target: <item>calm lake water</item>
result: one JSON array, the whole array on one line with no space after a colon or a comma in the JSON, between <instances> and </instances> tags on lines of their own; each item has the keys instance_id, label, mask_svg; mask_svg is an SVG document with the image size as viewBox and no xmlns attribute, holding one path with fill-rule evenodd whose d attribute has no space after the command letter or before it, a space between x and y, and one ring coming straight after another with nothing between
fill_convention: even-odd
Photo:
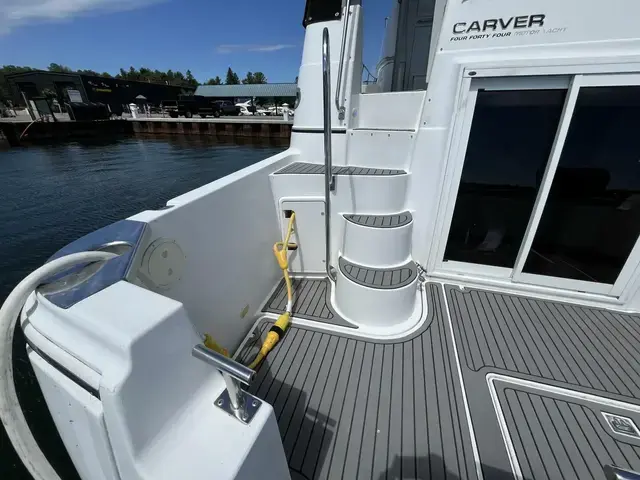
<instances>
[{"instance_id":1,"label":"calm lake water","mask_svg":"<svg viewBox=\"0 0 640 480\"><path fill-rule=\"evenodd\" d=\"M22 278L46 261L51 254L78 237L143 210L161 207L171 198L231 173L284 150L285 146L257 146L213 143L200 138L172 137L167 138L99 140L50 146L19 148L0 151L0 303ZM55 429L25 353L24 339L18 328L14 344L14 370L20 401L35 437L63 480L78 478ZM7 438L4 429L0 429L0 479L30 479Z\"/></svg>"}]
</instances>

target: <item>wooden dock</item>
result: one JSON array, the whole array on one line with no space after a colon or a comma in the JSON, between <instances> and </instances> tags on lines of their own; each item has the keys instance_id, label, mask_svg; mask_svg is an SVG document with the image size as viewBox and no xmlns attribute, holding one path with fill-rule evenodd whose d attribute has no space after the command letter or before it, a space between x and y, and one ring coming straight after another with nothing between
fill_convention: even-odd
<instances>
[{"instance_id":1,"label":"wooden dock","mask_svg":"<svg viewBox=\"0 0 640 480\"><path fill-rule=\"evenodd\" d=\"M135 134L203 135L208 136L271 139L290 139L293 121L267 117L248 117L228 117L207 119L195 118L186 119L182 118L151 118L143 117L135 119L128 119L132 126Z\"/></svg>"},{"instance_id":2,"label":"wooden dock","mask_svg":"<svg viewBox=\"0 0 640 480\"><path fill-rule=\"evenodd\" d=\"M285 143L289 141L293 122L281 118L259 117L228 117L207 119L195 118L186 119L182 118L141 117L136 119L131 118L95 121L78 121L36 122L31 125L29 121L6 119L0 120L0 138L11 146L27 145L31 143L44 143L100 136L129 135L139 136L160 135L181 135L190 136L194 135L214 137L224 141L248 141Z\"/></svg>"}]
</instances>

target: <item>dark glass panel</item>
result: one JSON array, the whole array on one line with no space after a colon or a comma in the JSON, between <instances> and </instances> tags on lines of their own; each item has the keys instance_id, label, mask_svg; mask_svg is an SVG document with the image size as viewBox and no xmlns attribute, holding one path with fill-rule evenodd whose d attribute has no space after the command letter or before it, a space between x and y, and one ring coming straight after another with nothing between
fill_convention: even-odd
<instances>
[{"instance_id":1,"label":"dark glass panel","mask_svg":"<svg viewBox=\"0 0 640 480\"><path fill-rule=\"evenodd\" d=\"M640 229L640 86L592 87L581 88L558 166L534 241L523 270L524 272L610 284L615 282L637 240Z\"/></svg>"},{"instance_id":2,"label":"dark glass panel","mask_svg":"<svg viewBox=\"0 0 640 480\"><path fill-rule=\"evenodd\" d=\"M556 90L541 90L479 91L475 109L458 193L444 259L512 268L517 257L549 157L565 101L566 89Z\"/></svg>"}]
</instances>

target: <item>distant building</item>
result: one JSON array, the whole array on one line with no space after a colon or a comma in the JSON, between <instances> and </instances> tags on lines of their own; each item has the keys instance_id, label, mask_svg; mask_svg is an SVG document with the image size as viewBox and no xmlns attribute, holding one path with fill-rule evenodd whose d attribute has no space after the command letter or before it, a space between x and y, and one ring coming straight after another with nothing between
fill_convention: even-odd
<instances>
[{"instance_id":1,"label":"distant building","mask_svg":"<svg viewBox=\"0 0 640 480\"><path fill-rule=\"evenodd\" d=\"M237 101L252 99L269 99L279 104L288 103L293 106L296 98L297 87L297 83L269 83L267 84L249 84L227 85L202 85L197 87L195 94L220 99L230 99Z\"/></svg>"},{"instance_id":2,"label":"distant building","mask_svg":"<svg viewBox=\"0 0 640 480\"><path fill-rule=\"evenodd\" d=\"M164 100L177 100L179 94L193 94L195 87L176 86L127 80L74 73L65 73L42 71L30 71L6 76L13 95L14 104L24 104L22 93L30 100L34 97L42 96L45 89L51 89L62 103L71 101L98 102L110 105L112 111L117 112L121 111L122 106L134 102L137 96L142 95L147 99L148 103L158 105ZM69 91L70 89L73 98L70 98Z\"/></svg>"}]
</instances>

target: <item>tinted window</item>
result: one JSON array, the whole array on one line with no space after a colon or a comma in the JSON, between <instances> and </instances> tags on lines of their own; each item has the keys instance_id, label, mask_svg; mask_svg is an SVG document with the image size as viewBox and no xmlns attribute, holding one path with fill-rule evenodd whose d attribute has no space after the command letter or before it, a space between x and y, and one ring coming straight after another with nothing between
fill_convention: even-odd
<instances>
[{"instance_id":1,"label":"tinted window","mask_svg":"<svg viewBox=\"0 0 640 480\"><path fill-rule=\"evenodd\" d=\"M461 179L445 253L444 260L451 260L512 268L518 254L553 144L565 100L566 90L536 90L482 91L478 93Z\"/></svg>"},{"instance_id":2,"label":"tinted window","mask_svg":"<svg viewBox=\"0 0 640 480\"><path fill-rule=\"evenodd\" d=\"M611 284L615 282L637 240L640 230L640 86L590 87L581 89L546 205L523 271L532 273Z\"/></svg>"}]
</instances>

